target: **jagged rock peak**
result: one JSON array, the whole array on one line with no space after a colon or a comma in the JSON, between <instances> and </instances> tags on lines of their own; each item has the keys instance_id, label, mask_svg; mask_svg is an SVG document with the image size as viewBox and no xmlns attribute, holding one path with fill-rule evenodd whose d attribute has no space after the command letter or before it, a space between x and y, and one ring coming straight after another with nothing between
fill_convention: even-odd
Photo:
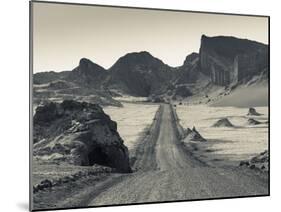
<instances>
[{"instance_id":1,"label":"jagged rock peak","mask_svg":"<svg viewBox=\"0 0 281 212\"><path fill-rule=\"evenodd\" d=\"M246 115L251 116L259 116L263 114L258 113L255 108L249 108L248 114Z\"/></svg>"},{"instance_id":2,"label":"jagged rock peak","mask_svg":"<svg viewBox=\"0 0 281 212\"><path fill-rule=\"evenodd\" d=\"M197 131L195 127L194 128L194 125L192 129L188 128L187 127L185 141L193 141L206 142L207 140L201 136L201 134Z\"/></svg>"},{"instance_id":3,"label":"jagged rock peak","mask_svg":"<svg viewBox=\"0 0 281 212\"><path fill-rule=\"evenodd\" d=\"M213 124L213 127L234 127L234 125L226 118L224 118L217 121L217 122Z\"/></svg>"},{"instance_id":4,"label":"jagged rock peak","mask_svg":"<svg viewBox=\"0 0 281 212\"><path fill-rule=\"evenodd\" d=\"M93 63L90 59L86 58L81 58L79 62L79 65L82 65L93 64Z\"/></svg>"},{"instance_id":5,"label":"jagged rock peak","mask_svg":"<svg viewBox=\"0 0 281 212\"><path fill-rule=\"evenodd\" d=\"M98 69L104 69L104 68L97 64L93 62L89 59L85 58L81 58L79 62L79 68L81 68L83 70Z\"/></svg>"}]
</instances>

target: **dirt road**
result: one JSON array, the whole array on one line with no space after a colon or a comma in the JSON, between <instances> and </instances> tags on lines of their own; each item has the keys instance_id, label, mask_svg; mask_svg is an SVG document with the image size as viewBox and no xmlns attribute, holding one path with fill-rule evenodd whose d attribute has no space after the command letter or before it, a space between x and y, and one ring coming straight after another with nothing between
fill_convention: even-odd
<instances>
[{"instance_id":1,"label":"dirt road","mask_svg":"<svg viewBox=\"0 0 281 212\"><path fill-rule=\"evenodd\" d=\"M153 132L155 140L147 140L142 151L143 157L138 159L137 164L139 170L134 173L123 176L122 179L115 182L108 186L98 194L90 198L89 205L91 206L138 203L180 200L202 199L209 198L230 197L268 194L268 185L266 180L261 180L257 175L253 175L237 168L225 168L211 167L193 158L183 147L177 137L177 133L174 119L171 109L169 105L162 105L159 111L158 119L154 127Z\"/></svg>"}]
</instances>

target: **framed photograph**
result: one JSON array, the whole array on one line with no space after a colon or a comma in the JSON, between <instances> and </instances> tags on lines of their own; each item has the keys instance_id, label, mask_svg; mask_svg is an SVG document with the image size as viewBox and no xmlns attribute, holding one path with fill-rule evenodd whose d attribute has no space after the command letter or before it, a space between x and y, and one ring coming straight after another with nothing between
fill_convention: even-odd
<instances>
[{"instance_id":1,"label":"framed photograph","mask_svg":"<svg viewBox=\"0 0 281 212\"><path fill-rule=\"evenodd\" d=\"M30 1L30 211L47 210L189 201L264 196L269 196L269 72L269 16L236 14L226 14L211 12L188 11L67 3Z\"/></svg>"}]
</instances>

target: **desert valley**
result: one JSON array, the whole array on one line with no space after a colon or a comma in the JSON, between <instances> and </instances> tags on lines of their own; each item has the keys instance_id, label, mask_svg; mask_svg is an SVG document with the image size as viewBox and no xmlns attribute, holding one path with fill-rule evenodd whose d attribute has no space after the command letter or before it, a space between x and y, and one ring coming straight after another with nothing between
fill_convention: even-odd
<instances>
[{"instance_id":1,"label":"desert valley","mask_svg":"<svg viewBox=\"0 0 281 212\"><path fill-rule=\"evenodd\" d=\"M254 41L224 36L209 37L202 34L199 52L188 55L180 67L171 67L146 51L129 53L120 57L108 70L88 59L82 58L73 70L40 72L33 74L33 139L32 152L33 204L36 209L95 206L125 204L135 204L147 202L162 202L230 197L268 195L269 151L269 103L268 90L269 84L268 45Z\"/></svg>"}]
</instances>

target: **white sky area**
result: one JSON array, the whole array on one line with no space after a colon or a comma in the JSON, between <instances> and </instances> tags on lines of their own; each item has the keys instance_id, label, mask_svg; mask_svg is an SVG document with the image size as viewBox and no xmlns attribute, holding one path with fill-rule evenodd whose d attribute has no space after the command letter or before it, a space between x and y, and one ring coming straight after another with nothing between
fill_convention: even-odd
<instances>
[{"instance_id":1,"label":"white sky area","mask_svg":"<svg viewBox=\"0 0 281 212\"><path fill-rule=\"evenodd\" d=\"M77 66L80 59L84 57L89 59L105 68L109 68L122 56L131 52L147 51L167 64L174 67L182 65L184 60L187 55L193 52L199 52L200 45L200 41L202 34L209 36L216 36L220 35L231 36L253 40L267 44L268 42L268 19L264 17L225 15L185 12L160 11L154 10L134 9L92 6L43 3L38 2L33 4L33 66L34 72L71 70Z\"/></svg>"}]
</instances>

